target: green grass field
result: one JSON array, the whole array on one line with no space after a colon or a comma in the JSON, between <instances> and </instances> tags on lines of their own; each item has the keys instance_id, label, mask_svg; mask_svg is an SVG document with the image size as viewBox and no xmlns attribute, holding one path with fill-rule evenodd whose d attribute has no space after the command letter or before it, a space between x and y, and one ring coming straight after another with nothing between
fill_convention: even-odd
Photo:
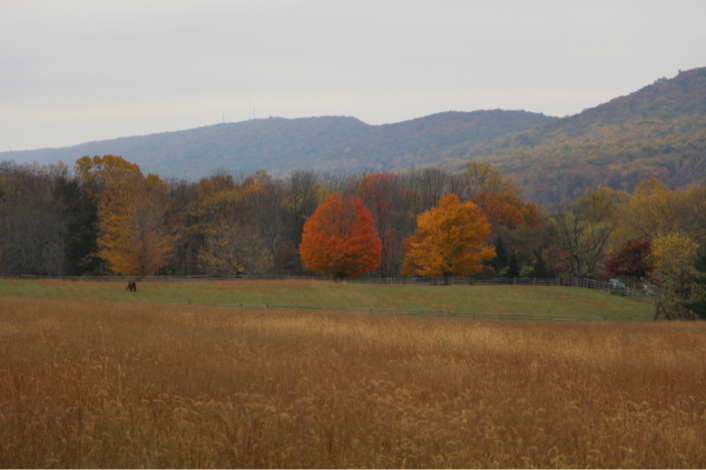
<instances>
[{"instance_id":1,"label":"green grass field","mask_svg":"<svg viewBox=\"0 0 706 470\"><path fill-rule=\"evenodd\" d=\"M0 285L0 296L92 301L149 302L207 304L241 304L298 307L315 307L331 309L350 308L365 308L442 311L553 316L588 316L603 317L609 320L626 320L632 318L652 319L655 307L648 303L610 295L604 292L580 288L515 286L416 286L355 284L297 280L265 281L198 282L184 283L146 282L138 283L138 293L126 292L124 283L108 282L42 281L1 280Z\"/></svg>"}]
</instances>

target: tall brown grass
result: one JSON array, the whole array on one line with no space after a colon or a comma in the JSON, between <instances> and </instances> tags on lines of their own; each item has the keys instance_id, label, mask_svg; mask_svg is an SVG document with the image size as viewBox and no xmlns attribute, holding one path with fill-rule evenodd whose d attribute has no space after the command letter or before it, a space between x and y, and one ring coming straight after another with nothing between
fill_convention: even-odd
<instances>
[{"instance_id":1,"label":"tall brown grass","mask_svg":"<svg viewBox=\"0 0 706 470\"><path fill-rule=\"evenodd\" d=\"M0 467L701 467L706 467L706 325L699 323L635 323L545 324L469 321L331 312L253 311L155 304L90 303L0 298Z\"/></svg>"}]
</instances>

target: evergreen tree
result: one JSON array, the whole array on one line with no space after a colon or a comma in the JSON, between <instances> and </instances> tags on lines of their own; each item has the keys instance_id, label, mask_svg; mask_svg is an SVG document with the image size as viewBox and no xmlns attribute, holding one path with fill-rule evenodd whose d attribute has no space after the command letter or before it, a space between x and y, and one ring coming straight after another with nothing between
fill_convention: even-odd
<instances>
[{"instance_id":1,"label":"evergreen tree","mask_svg":"<svg viewBox=\"0 0 706 470\"><path fill-rule=\"evenodd\" d=\"M492 260L491 265L498 271L499 271L508 265L508 254L506 249L502 237L498 236L495 242L495 247L496 257Z\"/></svg>"},{"instance_id":2,"label":"evergreen tree","mask_svg":"<svg viewBox=\"0 0 706 470\"><path fill-rule=\"evenodd\" d=\"M700 300L689 302L683 302L682 305L693 312L702 319L706 320L706 250L702 250L697 256L693 264L694 267L701 275L693 277L697 288L700 290Z\"/></svg>"},{"instance_id":3,"label":"evergreen tree","mask_svg":"<svg viewBox=\"0 0 706 470\"><path fill-rule=\"evenodd\" d=\"M79 276L97 271L99 259L90 256L97 248L97 205L86 194L85 189L81 188L75 180L63 178L56 181L55 196L62 203L66 212L65 216L68 221L68 231L66 243L67 257L66 271L68 275Z\"/></svg>"},{"instance_id":4,"label":"evergreen tree","mask_svg":"<svg viewBox=\"0 0 706 470\"><path fill-rule=\"evenodd\" d=\"M546 267L540 250L534 250L535 257L535 261L534 266L535 277L540 278L545 278L549 277L549 273Z\"/></svg>"},{"instance_id":5,"label":"evergreen tree","mask_svg":"<svg viewBox=\"0 0 706 470\"><path fill-rule=\"evenodd\" d=\"M509 267L507 273L507 277L512 278L516 278L520 276L520 268L518 260L516 254L513 252L510 258Z\"/></svg>"}]
</instances>

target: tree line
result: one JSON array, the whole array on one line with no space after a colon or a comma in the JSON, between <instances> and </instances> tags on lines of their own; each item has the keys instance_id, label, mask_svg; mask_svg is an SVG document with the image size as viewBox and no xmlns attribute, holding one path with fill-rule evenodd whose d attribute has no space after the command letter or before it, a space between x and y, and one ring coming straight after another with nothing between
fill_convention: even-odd
<instances>
[{"instance_id":1,"label":"tree line","mask_svg":"<svg viewBox=\"0 0 706 470\"><path fill-rule=\"evenodd\" d=\"M293 275L321 273L332 276L415 276L541 277L570 276L603 279L618 276L658 283L684 300L693 299L699 253L706 249L706 188L700 185L671 191L655 178L644 179L632 194L607 188L590 188L572 202L559 202L547 208L522 200L522 189L489 164L469 161L462 172L454 173L437 168L391 173L330 174L296 170L285 178L276 178L261 170L249 175L219 171L197 181L162 179L115 155L78 158L74 165L18 165L11 162L0 162L0 267L5 274L87 275L224 274ZM342 270L337 263L351 266Z\"/></svg>"}]
</instances>

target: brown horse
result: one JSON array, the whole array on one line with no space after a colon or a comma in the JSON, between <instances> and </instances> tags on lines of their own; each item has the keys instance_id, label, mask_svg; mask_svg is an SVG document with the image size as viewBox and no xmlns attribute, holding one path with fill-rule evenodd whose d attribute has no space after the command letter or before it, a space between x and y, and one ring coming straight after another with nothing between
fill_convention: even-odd
<instances>
[{"instance_id":1,"label":"brown horse","mask_svg":"<svg viewBox=\"0 0 706 470\"><path fill-rule=\"evenodd\" d=\"M132 292L136 292L136 282L134 281L128 281L126 290L128 290Z\"/></svg>"}]
</instances>

